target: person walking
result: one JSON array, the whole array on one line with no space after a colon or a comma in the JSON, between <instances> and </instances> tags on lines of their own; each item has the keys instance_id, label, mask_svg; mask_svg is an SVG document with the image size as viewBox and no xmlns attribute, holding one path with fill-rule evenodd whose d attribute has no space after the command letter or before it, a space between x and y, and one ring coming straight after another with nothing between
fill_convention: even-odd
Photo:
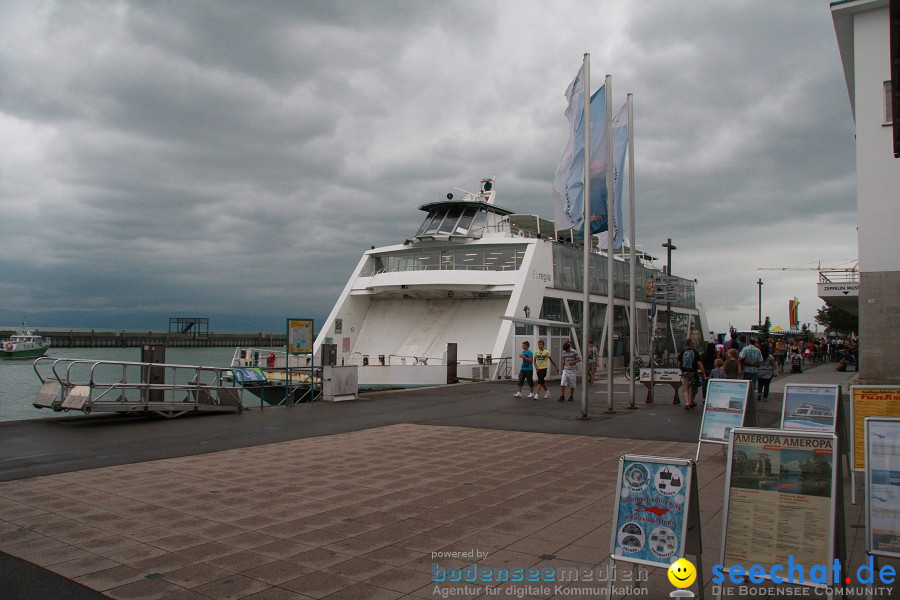
<instances>
[{"instance_id":1,"label":"person walking","mask_svg":"<svg viewBox=\"0 0 900 600\"><path fill-rule=\"evenodd\" d=\"M760 349L755 346L756 338L751 338L750 343L743 347L739 355L743 373L743 379L750 381L750 393L752 397L756 390L758 370L763 358Z\"/></svg>"},{"instance_id":2,"label":"person walking","mask_svg":"<svg viewBox=\"0 0 900 600\"><path fill-rule=\"evenodd\" d=\"M758 386L757 401L767 401L772 378L775 376L775 368L776 364L774 356L770 354L768 345L764 345L761 349L762 360L759 366L757 374L757 382Z\"/></svg>"},{"instance_id":3,"label":"person walking","mask_svg":"<svg viewBox=\"0 0 900 600\"><path fill-rule=\"evenodd\" d=\"M729 349L727 352L727 357L724 363L723 367L726 373L728 379L742 379L743 377L738 351L734 349Z\"/></svg>"},{"instance_id":4,"label":"person walking","mask_svg":"<svg viewBox=\"0 0 900 600\"><path fill-rule=\"evenodd\" d=\"M576 366L581 360L580 354L572 348L570 342L567 341L563 343L560 364L562 366L561 381L561 394L558 401L563 403L566 399L566 390L569 389L568 400L573 402L577 378Z\"/></svg>"},{"instance_id":5,"label":"person walking","mask_svg":"<svg viewBox=\"0 0 900 600\"><path fill-rule=\"evenodd\" d=\"M728 379L728 375L724 367L725 363L721 358L717 358L714 363L714 368L709 374L709 379Z\"/></svg>"},{"instance_id":6,"label":"person walking","mask_svg":"<svg viewBox=\"0 0 900 600\"><path fill-rule=\"evenodd\" d=\"M518 356L522 359L522 363L519 374L518 381L518 390L513 397L521 398L523 385L527 380L530 390L530 394L526 397L531 398L535 398L533 375L534 371L533 356L533 351L530 350L530 341L522 341L522 352Z\"/></svg>"},{"instance_id":7,"label":"person walking","mask_svg":"<svg viewBox=\"0 0 900 600\"><path fill-rule=\"evenodd\" d=\"M711 373L715 368L715 362L718 357L715 343L711 342L707 344L706 349L701 356L700 361L700 374L702 378L701 388L703 398L705 399L707 391L709 378L711 377Z\"/></svg>"},{"instance_id":8,"label":"person walking","mask_svg":"<svg viewBox=\"0 0 900 600\"><path fill-rule=\"evenodd\" d=\"M544 399L550 398L550 392L545 380L550 363L559 371L559 367L552 358L550 351L546 349L544 340L538 340L538 349L534 353L534 366L536 370L537 380L536 391L534 395L534 400L538 399L542 386L545 392Z\"/></svg>"},{"instance_id":9,"label":"person walking","mask_svg":"<svg viewBox=\"0 0 900 600\"><path fill-rule=\"evenodd\" d=\"M689 410L696 406L694 400L698 387L699 356L694 349L692 340L685 341L685 349L679 356L679 363L681 371L682 386L684 389L685 410ZM678 400L676 396L674 403L677 404Z\"/></svg>"},{"instance_id":10,"label":"person walking","mask_svg":"<svg viewBox=\"0 0 900 600\"><path fill-rule=\"evenodd\" d=\"M594 340L590 340L587 352L588 368L588 383L591 384L594 382L595 375L598 368L599 358L599 352Z\"/></svg>"}]
</instances>

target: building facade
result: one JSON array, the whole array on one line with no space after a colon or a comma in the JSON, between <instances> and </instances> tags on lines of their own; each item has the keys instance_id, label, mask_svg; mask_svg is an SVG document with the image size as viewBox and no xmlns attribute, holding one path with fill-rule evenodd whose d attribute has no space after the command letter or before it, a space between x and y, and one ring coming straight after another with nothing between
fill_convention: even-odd
<instances>
[{"instance_id":1,"label":"building facade","mask_svg":"<svg viewBox=\"0 0 900 600\"><path fill-rule=\"evenodd\" d=\"M859 252L860 384L900 384L900 362L897 358L896 345L900 337L900 190L900 159L894 157L893 138L893 122L897 117L892 108L892 85L891 5L899 0L847 0L832 3L831 10L856 129L856 154Z\"/></svg>"}]
</instances>

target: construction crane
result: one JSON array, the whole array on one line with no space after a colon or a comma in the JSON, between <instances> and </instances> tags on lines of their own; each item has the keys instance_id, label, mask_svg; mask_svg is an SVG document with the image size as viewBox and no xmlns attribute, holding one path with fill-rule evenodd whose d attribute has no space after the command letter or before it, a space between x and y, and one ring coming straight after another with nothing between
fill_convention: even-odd
<instances>
[{"instance_id":1,"label":"construction crane","mask_svg":"<svg viewBox=\"0 0 900 600\"><path fill-rule=\"evenodd\" d=\"M816 271L849 272L853 273L858 272L858 259L842 259L838 261L834 261L835 264L831 266L823 266L821 261L814 261L791 267L767 268L757 268L757 270L784 271ZM806 266L815 263L817 266Z\"/></svg>"}]
</instances>

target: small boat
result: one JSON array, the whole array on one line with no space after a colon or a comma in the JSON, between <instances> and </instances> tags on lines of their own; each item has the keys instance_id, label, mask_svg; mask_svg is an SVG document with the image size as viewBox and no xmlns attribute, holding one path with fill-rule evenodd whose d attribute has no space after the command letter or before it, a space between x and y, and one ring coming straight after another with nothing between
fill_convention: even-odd
<instances>
[{"instance_id":1,"label":"small boat","mask_svg":"<svg viewBox=\"0 0 900 600\"><path fill-rule=\"evenodd\" d=\"M41 357L47 352L50 346L50 338L42 337L31 332L27 331L25 332L12 335L6 340L0 341L0 359L24 359Z\"/></svg>"}]
</instances>

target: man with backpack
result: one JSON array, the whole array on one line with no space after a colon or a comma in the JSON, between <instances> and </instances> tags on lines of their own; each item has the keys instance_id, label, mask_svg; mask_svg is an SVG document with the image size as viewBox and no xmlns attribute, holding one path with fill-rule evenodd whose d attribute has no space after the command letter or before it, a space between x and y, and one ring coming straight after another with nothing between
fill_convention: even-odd
<instances>
[{"instance_id":1,"label":"man with backpack","mask_svg":"<svg viewBox=\"0 0 900 600\"><path fill-rule=\"evenodd\" d=\"M689 410L697 405L694 401L699 385L699 378L698 374L699 364L699 358L698 354L694 349L692 340L685 341L685 349L679 356L679 364L681 369L682 387L684 388L685 410ZM679 402L676 396L674 404Z\"/></svg>"}]
</instances>

